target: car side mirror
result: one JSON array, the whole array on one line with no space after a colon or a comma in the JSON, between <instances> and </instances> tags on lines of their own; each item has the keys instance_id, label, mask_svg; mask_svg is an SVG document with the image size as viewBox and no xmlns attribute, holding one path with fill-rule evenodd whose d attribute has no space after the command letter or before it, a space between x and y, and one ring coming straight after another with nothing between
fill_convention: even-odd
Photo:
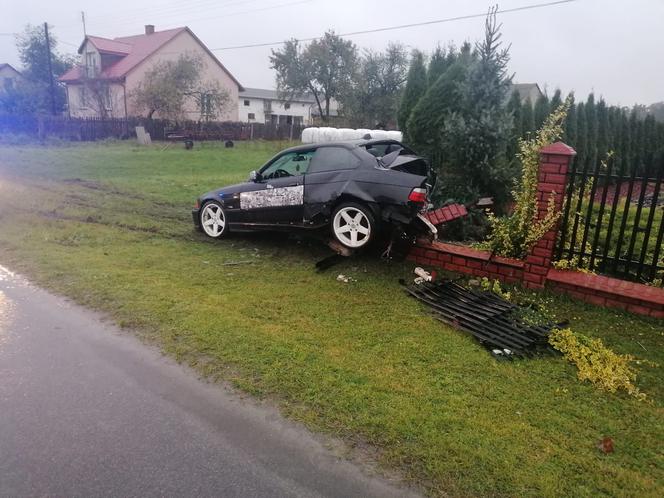
<instances>
[{"instance_id":1,"label":"car side mirror","mask_svg":"<svg viewBox=\"0 0 664 498\"><path fill-rule=\"evenodd\" d=\"M249 181L252 182L256 182L258 179L258 173L254 170L250 172L249 177Z\"/></svg>"}]
</instances>

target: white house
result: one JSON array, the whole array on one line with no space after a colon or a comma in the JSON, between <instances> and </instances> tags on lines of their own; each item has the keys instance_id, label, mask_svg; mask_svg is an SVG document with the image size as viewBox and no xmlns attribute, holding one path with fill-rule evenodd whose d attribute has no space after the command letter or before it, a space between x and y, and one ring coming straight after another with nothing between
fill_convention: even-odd
<instances>
[{"instance_id":1,"label":"white house","mask_svg":"<svg viewBox=\"0 0 664 498\"><path fill-rule=\"evenodd\" d=\"M296 97L288 101L279 98L278 92L274 90L251 88L246 88L239 93L238 112L240 122L276 124L310 125L314 117L319 115L319 110L315 98L309 94ZM336 115L338 106L335 102L331 102L331 115Z\"/></svg>"},{"instance_id":2,"label":"white house","mask_svg":"<svg viewBox=\"0 0 664 498\"><path fill-rule=\"evenodd\" d=\"M238 92L243 89L238 81L192 31L187 26L156 32L153 25L146 25L144 34L110 39L87 35L78 50L81 59L79 64L60 77L60 81L66 84L69 112L72 117L91 117L103 115L110 117L138 116L141 111L134 106L132 95L141 83L146 73L159 61L176 60L183 54L199 56L203 63L201 79L206 82L218 82L228 93L231 104L214 118L218 120L238 120L237 110ZM185 106L185 117L194 120L199 119L202 113L201 105L189 98Z\"/></svg>"}]
</instances>

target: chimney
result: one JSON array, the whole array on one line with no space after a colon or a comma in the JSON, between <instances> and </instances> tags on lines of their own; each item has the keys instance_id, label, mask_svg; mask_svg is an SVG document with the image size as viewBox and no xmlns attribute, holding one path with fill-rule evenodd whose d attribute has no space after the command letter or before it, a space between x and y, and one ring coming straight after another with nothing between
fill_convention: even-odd
<instances>
[{"instance_id":1,"label":"chimney","mask_svg":"<svg viewBox=\"0 0 664 498\"><path fill-rule=\"evenodd\" d=\"M154 34L155 30L155 26L150 24L149 25L145 25L145 34L148 35Z\"/></svg>"}]
</instances>

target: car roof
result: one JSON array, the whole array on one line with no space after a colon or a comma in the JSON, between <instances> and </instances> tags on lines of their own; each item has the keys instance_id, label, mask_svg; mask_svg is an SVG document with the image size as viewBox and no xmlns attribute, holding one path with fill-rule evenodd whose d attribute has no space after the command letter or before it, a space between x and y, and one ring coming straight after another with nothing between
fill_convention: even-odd
<instances>
[{"instance_id":1,"label":"car roof","mask_svg":"<svg viewBox=\"0 0 664 498\"><path fill-rule=\"evenodd\" d=\"M403 145L399 141L391 139L358 139L354 140L341 141L327 142L323 142L304 144L288 148L279 153L305 151L313 149L317 149L323 147L342 147L348 149L353 149L357 147L375 144L396 144Z\"/></svg>"}]
</instances>

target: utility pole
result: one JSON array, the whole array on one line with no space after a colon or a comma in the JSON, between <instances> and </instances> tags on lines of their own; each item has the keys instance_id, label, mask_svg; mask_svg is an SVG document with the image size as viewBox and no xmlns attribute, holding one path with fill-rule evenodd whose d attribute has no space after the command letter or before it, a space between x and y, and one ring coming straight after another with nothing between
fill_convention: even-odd
<instances>
[{"instance_id":1,"label":"utility pole","mask_svg":"<svg viewBox=\"0 0 664 498\"><path fill-rule=\"evenodd\" d=\"M55 93L54 81L52 67L52 57L50 44L50 40L48 30L48 25L46 21L44 24L44 29L46 45L49 77L50 93L51 106L53 115L57 114L56 110Z\"/></svg>"}]
</instances>

